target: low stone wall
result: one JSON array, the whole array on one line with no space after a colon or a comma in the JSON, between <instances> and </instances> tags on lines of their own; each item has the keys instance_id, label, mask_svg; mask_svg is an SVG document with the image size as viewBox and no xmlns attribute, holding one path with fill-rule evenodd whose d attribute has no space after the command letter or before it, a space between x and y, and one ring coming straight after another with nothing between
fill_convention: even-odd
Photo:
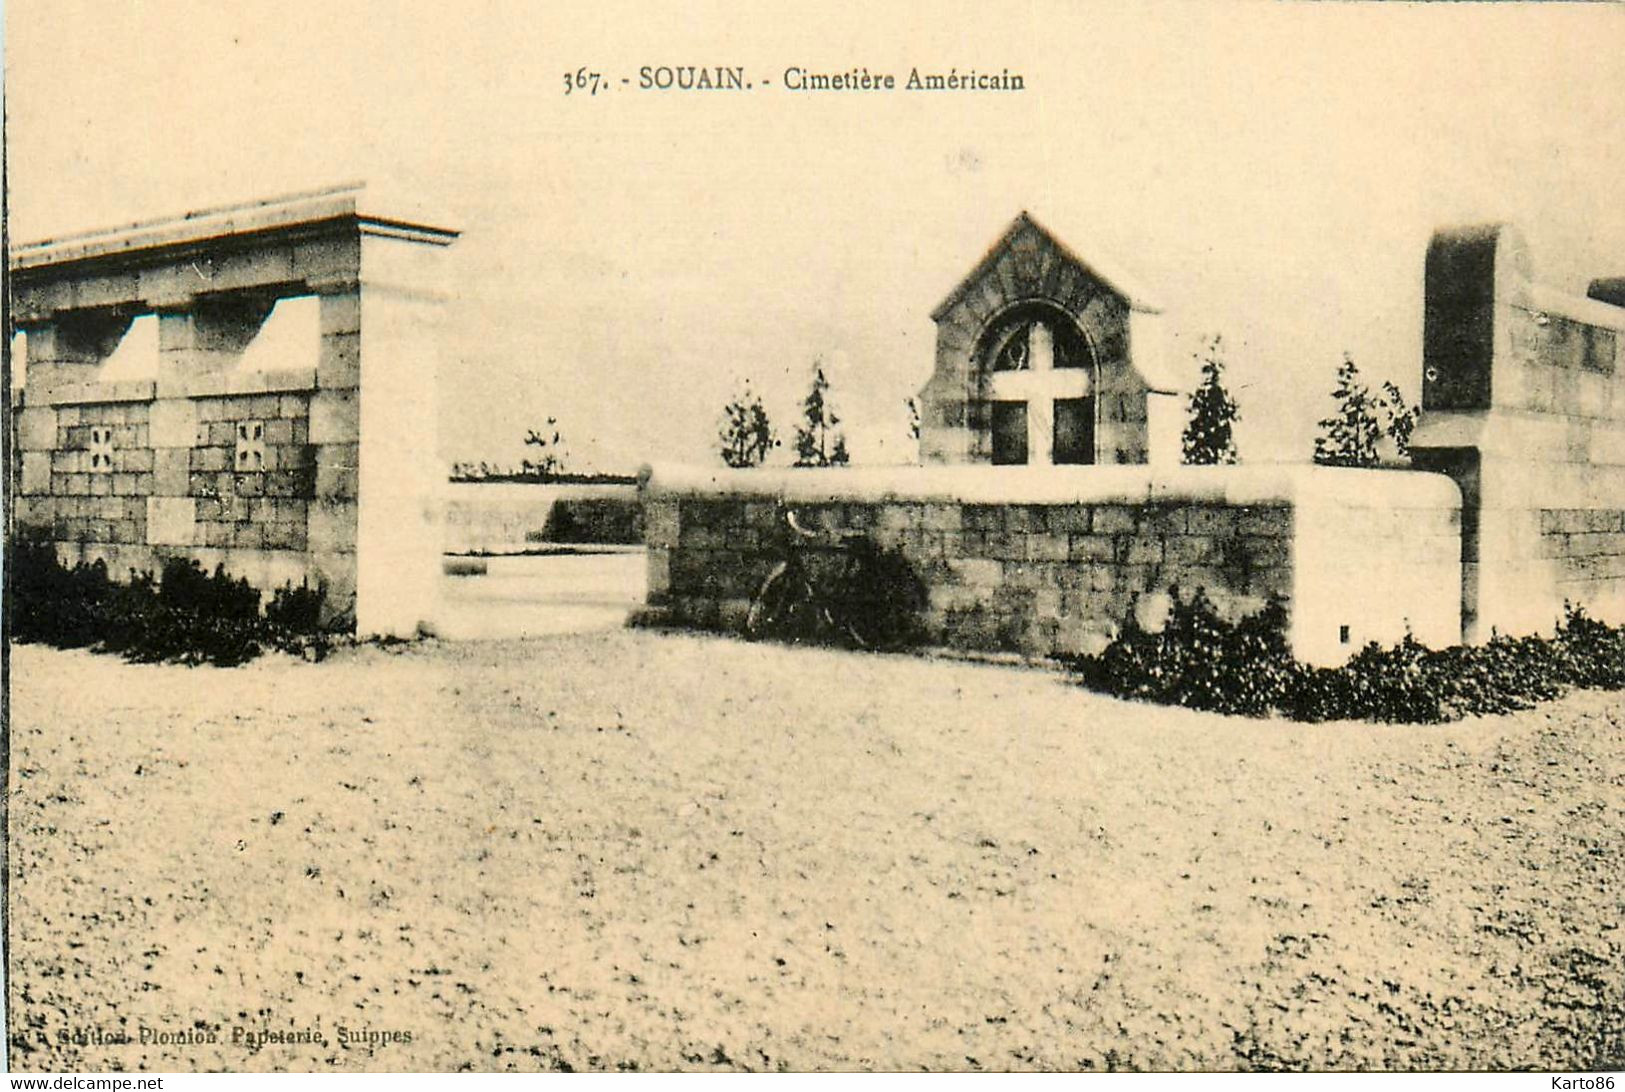
<instances>
[{"instance_id":1,"label":"low stone wall","mask_svg":"<svg viewBox=\"0 0 1625 1092\"><path fill-rule=\"evenodd\" d=\"M1087 467L1070 468L910 467L817 471L653 469L643 486L650 603L674 623L737 631L763 581L781 557L779 523L787 504L805 526L862 530L882 546L900 548L928 590L923 622L929 642L956 647L1050 655L1099 650L1115 635L1132 609L1154 627L1170 586L1204 590L1222 614L1237 619L1279 596L1288 604L1292 647L1306 661L1335 664L1369 640L1395 641L1409 629L1430 645L1459 641L1460 494L1447 477L1422 473L1271 466L1207 468Z\"/></svg>"}]
</instances>

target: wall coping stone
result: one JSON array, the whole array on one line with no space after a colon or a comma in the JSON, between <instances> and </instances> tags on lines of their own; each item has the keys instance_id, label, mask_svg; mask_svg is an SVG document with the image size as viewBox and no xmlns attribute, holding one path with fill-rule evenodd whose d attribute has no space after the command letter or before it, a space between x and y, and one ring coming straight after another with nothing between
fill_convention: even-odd
<instances>
[{"instance_id":1,"label":"wall coping stone","mask_svg":"<svg viewBox=\"0 0 1625 1092\"><path fill-rule=\"evenodd\" d=\"M1210 467L1157 467L1137 465L1058 467L999 467L972 465L730 469L663 464L644 468L639 478L645 497L652 499L690 495L780 499L801 502L916 502L996 504L1119 504L1188 503L1245 506L1291 505L1296 507L1460 509L1462 494L1447 475L1410 470L1341 468L1285 463Z\"/></svg>"},{"instance_id":2,"label":"wall coping stone","mask_svg":"<svg viewBox=\"0 0 1625 1092\"><path fill-rule=\"evenodd\" d=\"M20 271L104 257L182 247L223 237L289 229L326 221L353 219L364 234L378 234L441 246L450 245L459 232L380 215L365 202L363 184L352 184L190 212L181 216L142 221L17 245L10 256L10 268Z\"/></svg>"},{"instance_id":3,"label":"wall coping stone","mask_svg":"<svg viewBox=\"0 0 1625 1092\"><path fill-rule=\"evenodd\" d=\"M1530 310L1553 314L1589 325L1625 333L1625 307L1617 306L1602 300L1577 295L1539 284L1531 284L1529 295Z\"/></svg>"}]
</instances>

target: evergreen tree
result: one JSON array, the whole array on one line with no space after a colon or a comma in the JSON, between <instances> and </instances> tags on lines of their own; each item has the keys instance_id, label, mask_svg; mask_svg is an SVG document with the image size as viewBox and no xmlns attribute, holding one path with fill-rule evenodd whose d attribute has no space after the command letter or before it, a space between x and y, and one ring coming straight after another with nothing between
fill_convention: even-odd
<instances>
[{"instance_id":1,"label":"evergreen tree","mask_svg":"<svg viewBox=\"0 0 1625 1092\"><path fill-rule=\"evenodd\" d=\"M820 363L815 365L815 373L811 388L803 403L804 424L797 425L795 443L797 455L795 465L799 467L821 467L846 465L849 461L844 435L838 429L841 420L831 410L827 395L829 384Z\"/></svg>"},{"instance_id":2,"label":"evergreen tree","mask_svg":"<svg viewBox=\"0 0 1625 1092\"><path fill-rule=\"evenodd\" d=\"M1202 381L1190 396L1189 419L1183 434L1182 446L1184 464L1195 465L1234 464L1239 460L1233 434L1233 425L1239 418L1239 407L1223 383L1222 339L1216 335L1208 344L1202 366Z\"/></svg>"},{"instance_id":3,"label":"evergreen tree","mask_svg":"<svg viewBox=\"0 0 1625 1092\"><path fill-rule=\"evenodd\" d=\"M779 443L759 395L754 394L747 382L743 392L725 407L722 426L719 431L720 453L723 460L728 466L738 468L757 466L763 463L771 449Z\"/></svg>"},{"instance_id":4,"label":"evergreen tree","mask_svg":"<svg viewBox=\"0 0 1625 1092\"><path fill-rule=\"evenodd\" d=\"M1333 395L1339 407L1334 415L1319 422L1321 433L1315 440L1314 462L1323 466L1368 467L1377 465L1377 440L1382 431L1376 414L1381 401L1372 396L1359 374L1357 367L1349 355L1345 354L1344 363L1339 367Z\"/></svg>"}]
</instances>

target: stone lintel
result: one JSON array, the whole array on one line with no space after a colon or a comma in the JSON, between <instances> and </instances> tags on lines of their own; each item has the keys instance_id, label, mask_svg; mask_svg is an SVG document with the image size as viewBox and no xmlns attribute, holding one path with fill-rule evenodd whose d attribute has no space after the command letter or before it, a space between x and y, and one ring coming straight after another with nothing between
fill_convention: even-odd
<instances>
[{"instance_id":1,"label":"stone lintel","mask_svg":"<svg viewBox=\"0 0 1625 1092\"><path fill-rule=\"evenodd\" d=\"M68 405L150 401L154 398L155 384L153 380L128 380L113 382L92 382L74 383L41 389L29 387L29 403L36 405Z\"/></svg>"},{"instance_id":2,"label":"stone lintel","mask_svg":"<svg viewBox=\"0 0 1625 1092\"><path fill-rule=\"evenodd\" d=\"M316 369L309 367L260 371L216 372L182 377L159 382L157 392L160 398L197 398L284 392L300 392L314 389L316 385Z\"/></svg>"}]
</instances>

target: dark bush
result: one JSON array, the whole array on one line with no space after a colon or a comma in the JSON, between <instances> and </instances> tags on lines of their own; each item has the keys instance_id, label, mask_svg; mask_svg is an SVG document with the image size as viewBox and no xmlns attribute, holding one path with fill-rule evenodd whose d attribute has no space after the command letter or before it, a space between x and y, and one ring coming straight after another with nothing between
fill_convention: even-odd
<instances>
[{"instance_id":1,"label":"dark bush","mask_svg":"<svg viewBox=\"0 0 1625 1092\"><path fill-rule=\"evenodd\" d=\"M321 614L324 597L319 589L312 589L306 583L296 588L290 584L275 590L272 600L265 608L266 619L273 624L298 633L315 633L321 630Z\"/></svg>"},{"instance_id":2,"label":"dark bush","mask_svg":"<svg viewBox=\"0 0 1625 1092\"><path fill-rule=\"evenodd\" d=\"M544 528L539 534L526 536L538 542L579 545L600 544L636 544L643 540L641 504L636 496L621 497L567 497L558 499L549 511Z\"/></svg>"},{"instance_id":3,"label":"dark bush","mask_svg":"<svg viewBox=\"0 0 1625 1092\"><path fill-rule=\"evenodd\" d=\"M1099 655L1076 659L1074 666L1089 687L1122 696L1235 714L1261 716L1282 702L1297 668L1285 643L1285 607L1279 600L1235 626L1221 619L1200 589L1187 600L1180 599L1177 586L1171 590L1174 599L1164 630L1151 634L1137 623L1135 610L1130 611L1118 638ZM1239 674L1235 669L1239 663L1250 664L1250 671Z\"/></svg>"},{"instance_id":4,"label":"dark bush","mask_svg":"<svg viewBox=\"0 0 1625 1092\"><path fill-rule=\"evenodd\" d=\"M112 582L102 561L64 568L49 542L20 541L13 547L8 568L8 604L13 639L21 643L42 643L65 648L89 647L140 662L173 662L230 666L248 661L267 648L279 648L319 659L328 644L320 629L321 591L288 587L278 591L262 617L259 593L243 579L233 579L221 568L207 575L195 560L168 559L159 582L149 573L131 572L128 582Z\"/></svg>"},{"instance_id":5,"label":"dark bush","mask_svg":"<svg viewBox=\"0 0 1625 1092\"><path fill-rule=\"evenodd\" d=\"M1166 627L1155 635L1139 627L1131 610L1118 637L1100 654L1072 659L1071 665L1085 686L1114 695L1225 713L1261 716L1274 712L1302 721L1357 719L1401 723L1436 723L1465 716L1515 711L1558 696L1571 687L1625 689L1625 627L1610 627L1569 604L1553 638L1495 636L1483 645L1430 650L1408 635L1396 647L1366 646L1341 668L1317 668L1294 661L1285 637L1286 611L1279 600L1234 624L1222 619L1202 592L1181 600L1177 587Z\"/></svg>"}]
</instances>

